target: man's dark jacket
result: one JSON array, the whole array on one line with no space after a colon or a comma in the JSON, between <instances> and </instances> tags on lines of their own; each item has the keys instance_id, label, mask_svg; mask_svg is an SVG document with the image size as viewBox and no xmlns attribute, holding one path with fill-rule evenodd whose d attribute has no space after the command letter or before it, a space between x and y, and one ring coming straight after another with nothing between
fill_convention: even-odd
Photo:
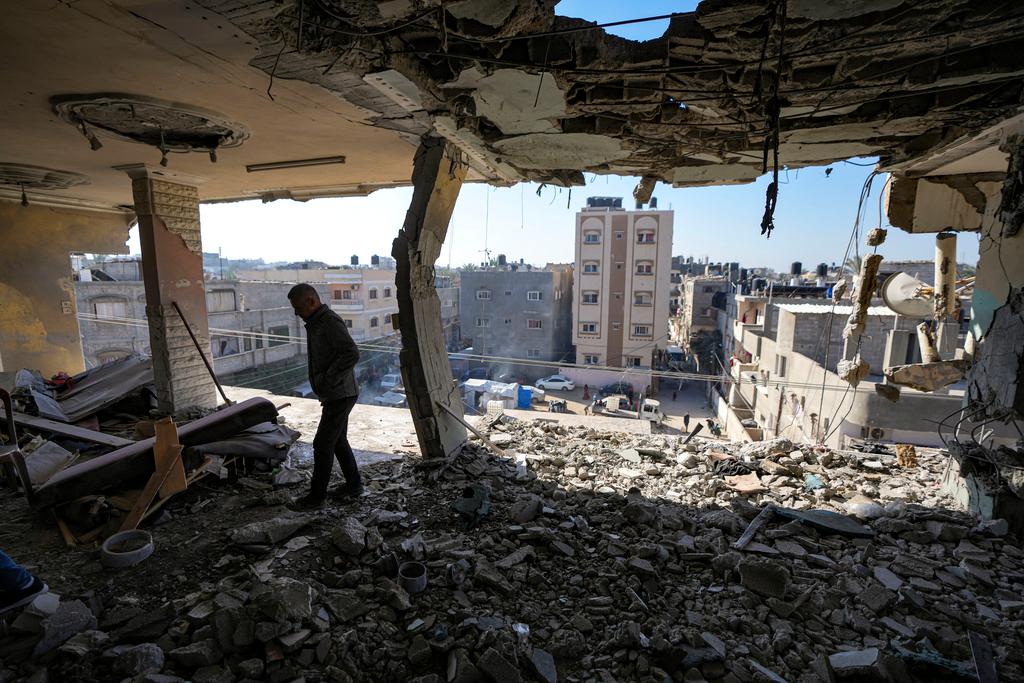
<instances>
[{"instance_id":1,"label":"man's dark jacket","mask_svg":"<svg viewBox=\"0 0 1024 683\"><path fill-rule=\"evenodd\" d=\"M322 305L304 322L307 333L309 378L312 388L321 401L330 401L359 395L359 391L354 372L354 368L359 358L359 351L343 320L326 305Z\"/></svg>"}]
</instances>

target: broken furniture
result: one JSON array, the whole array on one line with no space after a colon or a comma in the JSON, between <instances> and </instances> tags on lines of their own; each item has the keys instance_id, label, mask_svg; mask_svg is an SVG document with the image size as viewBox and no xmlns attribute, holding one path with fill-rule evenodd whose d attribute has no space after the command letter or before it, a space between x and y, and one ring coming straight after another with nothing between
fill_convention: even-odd
<instances>
[{"instance_id":1,"label":"broken furniture","mask_svg":"<svg viewBox=\"0 0 1024 683\"><path fill-rule=\"evenodd\" d=\"M30 494L35 507L43 508L74 500L82 496L100 493L152 475L157 469L153 452L156 437L136 442L117 450L70 467L56 474L45 484ZM229 438L248 428L277 419L277 409L268 399L256 397L215 412L182 426L178 431L179 441L184 448Z\"/></svg>"},{"instance_id":2,"label":"broken furniture","mask_svg":"<svg viewBox=\"0 0 1024 683\"><path fill-rule=\"evenodd\" d=\"M19 480L28 495L30 496L31 484L29 475L23 455L20 451L16 426L13 415L13 408L10 394L4 389L0 388L0 399L3 403L7 433L10 444L0 444L0 475L11 488L16 488Z\"/></svg>"}]
</instances>

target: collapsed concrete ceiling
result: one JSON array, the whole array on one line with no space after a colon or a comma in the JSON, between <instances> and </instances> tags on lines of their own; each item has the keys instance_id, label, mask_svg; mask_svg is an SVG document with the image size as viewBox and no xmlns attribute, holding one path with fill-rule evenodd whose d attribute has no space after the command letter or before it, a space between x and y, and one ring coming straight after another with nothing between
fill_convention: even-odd
<instances>
[{"instance_id":1,"label":"collapsed concrete ceiling","mask_svg":"<svg viewBox=\"0 0 1024 683\"><path fill-rule=\"evenodd\" d=\"M503 184L528 180L565 185L581 184L584 172L643 176L679 186L750 182L777 162L790 168L828 163L858 155L878 155L895 168L1021 113L1024 76L1024 4L992 0L790 0L786 1L706 0L694 12L674 16L664 37L639 43L614 36L586 21L555 16L555 0L203 0L183 4L175 0L26 0L8 7L0 33L4 64L0 162L12 168L36 167L43 175L81 178L72 186L34 186L0 178L0 196L66 199L110 207L131 204L129 182L119 167L168 158L170 170L206 179L199 188L203 201L357 194L410 182L413 148L424 134L440 134L460 147L473 168L467 179ZM318 165L274 164L342 159Z\"/></svg>"},{"instance_id":2,"label":"collapsed concrete ceiling","mask_svg":"<svg viewBox=\"0 0 1024 683\"><path fill-rule=\"evenodd\" d=\"M495 182L536 181L579 185L584 171L653 177L678 186L750 182L774 162L793 168L870 154L896 164L1020 111L1024 66L1024 4L997 1L939 0L790 0L786 1L706 0L694 12L675 16L663 37L639 43L609 35L584 21L555 16L553 0L386 1L294 0L272 3L241 0L201 0L209 9L221 12L260 42L261 56L252 62L270 74L317 83L374 112L374 123L415 137L434 129L462 147L477 170ZM398 107L376 108L382 92Z\"/></svg>"}]
</instances>

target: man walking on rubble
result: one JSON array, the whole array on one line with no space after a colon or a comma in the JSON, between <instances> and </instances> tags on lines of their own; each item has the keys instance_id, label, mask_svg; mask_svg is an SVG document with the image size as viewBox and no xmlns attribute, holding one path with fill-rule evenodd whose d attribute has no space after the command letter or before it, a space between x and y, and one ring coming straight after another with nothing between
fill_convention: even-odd
<instances>
[{"instance_id":1,"label":"man walking on rubble","mask_svg":"<svg viewBox=\"0 0 1024 683\"><path fill-rule=\"evenodd\" d=\"M359 358L359 352L343 320L326 305L322 303L316 289L307 283L295 285L287 295L297 316L303 319L307 333L309 379L312 388L322 403L322 414L314 440L314 468L310 492L295 503L301 509L315 509L323 506L326 501L333 461L337 459L345 478L345 484L334 491L332 498L351 501L361 495L363 490L357 464L347 438L348 417L357 400L359 390L354 371Z\"/></svg>"}]
</instances>

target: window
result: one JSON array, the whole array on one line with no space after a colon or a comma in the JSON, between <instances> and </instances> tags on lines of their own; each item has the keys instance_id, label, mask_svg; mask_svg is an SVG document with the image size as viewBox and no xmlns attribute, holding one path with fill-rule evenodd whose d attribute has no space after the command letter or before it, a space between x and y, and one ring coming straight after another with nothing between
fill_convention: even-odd
<instances>
[{"instance_id":1,"label":"window","mask_svg":"<svg viewBox=\"0 0 1024 683\"><path fill-rule=\"evenodd\" d=\"M622 262L616 262L616 270L622 270L624 265L624 263Z\"/></svg>"},{"instance_id":2,"label":"window","mask_svg":"<svg viewBox=\"0 0 1024 683\"><path fill-rule=\"evenodd\" d=\"M343 292L340 290L332 290L332 299L335 300L341 300L343 296Z\"/></svg>"},{"instance_id":3,"label":"window","mask_svg":"<svg viewBox=\"0 0 1024 683\"><path fill-rule=\"evenodd\" d=\"M644 275L648 275L652 274L653 270L653 264L649 261L640 261L636 263L636 274Z\"/></svg>"},{"instance_id":4,"label":"window","mask_svg":"<svg viewBox=\"0 0 1024 683\"><path fill-rule=\"evenodd\" d=\"M100 318L122 318L127 317L127 300L122 298L109 298L105 299L98 299L93 301L93 309L96 316Z\"/></svg>"},{"instance_id":5,"label":"window","mask_svg":"<svg viewBox=\"0 0 1024 683\"><path fill-rule=\"evenodd\" d=\"M624 238L624 232L622 231L616 231L615 234L615 239L620 240Z\"/></svg>"},{"instance_id":6,"label":"window","mask_svg":"<svg viewBox=\"0 0 1024 683\"><path fill-rule=\"evenodd\" d=\"M231 337L219 335L211 335L210 339L213 357L216 358L240 353L239 348L239 341L237 337Z\"/></svg>"},{"instance_id":7,"label":"window","mask_svg":"<svg viewBox=\"0 0 1024 683\"><path fill-rule=\"evenodd\" d=\"M647 337L651 336L651 327L647 325L634 325L633 331L633 335L639 337Z\"/></svg>"},{"instance_id":8,"label":"window","mask_svg":"<svg viewBox=\"0 0 1024 683\"><path fill-rule=\"evenodd\" d=\"M646 230L642 231L637 231L637 243L642 244L651 244L655 243L655 232L650 230Z\"/></svg>"},{"instance_id":9,"label":"window","mask_svg":"<svg viewBox=\"0 0 1024 683\"><path fill-rule=\"evenodd\" d=\"M596 262L586 262L583 266L583 272L585 273L594 274L599 273L599 264Z\"/></svg>"},{"instance_id":10,"label":"window","mask_svg":"<svg viewBox=\"0 0 1024 683\"><path fill-rule=\"evenodd\" d=\"M634 304L641 306L652 306L653 296L651 292L636 292L634 295Z\"/></svg>"},{"instance_id":11,"label":"window","mask_svg":"<svg viewBox=\"0 0 1024 683\"><path fill-rule=\"evenodd\" d=\"M621 330L621 326L622 326L621 322L613 322L612 325L612 330L616 331Z\"/></svg>"},{"instance_id":12,"label":"window","mask_svg":"<svg viewBox=\"0 0 1024 683\"><path fill-rule=\"evenodd\" d=\"M527 349L527 357L531 359L538 359L541 357L541 353L539 349Z\"/></svg>"},{"instance_id":13,"label":"window","mask_svg":"<svg viewBox=\"0 0 1024 683\"><path fill-rule=\"evenodd\" d=\"M598 365L599 361L598 356L594 354L585 354L583 357L583 363L586 365Z\"/></svg>"},{"instance_id":14,"label":"window","mask_svg":"<svg viewBox=\"0 0 1024 683\"><path fill-rule=\"evenodd\" d=\"M491 294L490 290L484 289L480 289L476 291L476 296L477 300L491 300Z\"/></svg>"},{"instance_id":15,"label":"window","mask_svg":"<svg viewBox=\"0 0 1024 683\"><path fill-rule=\"evenodd\" d=\"M625 363L626 367L640 367L641 363L640 357L632 356L627 356Z\"/></svg>"},{"instance_id":16,"label":"window","mask_svg":"<svg viewBox=\"0 0 1024 683\"><path fill-rule=\"evenodd\" d=\"M714 291L714 287L710 286L704 286L703 288L703 292L706 293L711 293Z\"/></svg>"},{"instance_id":17,"label":"window","mask_svg":"<svg viewBox=\"0 0 1024 683\"><path fill-rule=\"evenodd\" d=\"M340 297L344 300L350 300L353 298L352 295L352 291L350 290L343 290L342 293L342 297Z\"/></svg>"},{"instance_id":18,"label":"window","mask_svg":"<svg viewBox=\"0 0 1024 683\"><path fill-rule=\"evenodd\" d=\"M378 292L377 288L373 287L369 289L368 299L377 299L378 297Z\"/></svg>"},{"instance_id":19,"label":"window","mask_svg":"<svg viewBox=\"0 0 1024 683\"><path fill-rule=\"evenodd\" d=\"M581 333L588 334L597 334L597 323L581 323Z\"/></svg>"},{"instance_id":20,"label":"window","mask_svg":"<svg viewBox=\"0 0 1024 683\"><path fill-rule=\"evenodd\" d=\"M543 325L542 320L538 319L527 319L527 329L542 329Z\"/></svg>"},{"instance_id":21,"label":"window","mask_svg":"<svg viewBox=\"0 0 1024 683\"><path fill-rule=\"evenodd\" d=\"M600 244L600 236L601 236L599 232L588 232L584 234L584 244Z\"/></svg>"},{"instance_id":22,"label":"window","mask_svg":"<svg viewBox=\"0 0 1024 683\"><path fill-rule=\"evenodd\" d=\"M352 329L353 325L353 321L350 319L343 319L343 321L348 329Z\"/></svg>"},{"instance_id":23,"label":"window","mask_svg":"<svg viewBox=\"0 0 1024 683\"><path fill-rule=\"evenodd\" d=\"M592 291L590 292L583 292L581 300L583 304L598 304L598 293Z\"/></svg>"},{"instance_id":24,"label":"window","mask_svg":"<svg viewBox=\"0 0 1024 683\"><path fill-rule=\"evenodd\" d=\"M268 327L268 347L273 347L287 344L290 342L285 338L289 336L290 332L288 324L281 326Z\"/></svg>"},{"instance_id":25,"label":"window","mask_svg":"<svg viewBox=\"0 0 1024 683\"><path fill-rule=\"evenodd\" d=\"M375 316L370 318L369 323L369 327L372 328L377 328L379 325L379 319Z\"/></svg>"},{"instance_id":26,"label":"window","mask_svg":"<svg viewBox=\"0 0 1024 683\"><path fill-rule=\"evenodd\" d=\"M207 300L207 307L209 313L232 311L236 310L235 291L228 289L208 291L206 296Z\"/></svg>"},{"instance_id":27,"label":"window","mask_svg":"<svg viewBox=\"0 0 1024 683\"><path fill-rule=\"evenodd\" d=\"M506 296L511 296L512 294L512 290L504 290L505 297Z\"/></svg>"},{"instance_id":28,"label":"window","mask_svg":"<svg viewBox=\"0 0 1024 683\"><path fill-rule=\"evenodd\" d=\"M391 288L389 287L385 287L383 291L383 297L386 298L390 298L391 296Z\"/></svg>"},{"instance_id":29,"label":"window","mask_svg":"<svg viewBox=\"0 0 1024 683\"><path fill-rule=\"evenodd\" d=\"M780 377L786 377L786 366L787 358L784 356L776 356L776 374Z\"/></svg>"},{"instance_id":30,"label":"window","mask_svg":"<svg viewBox=\"0 0 1024 683\"><path fill-rule=\"evenodd\" d=\"M534 290L527 292L527 301L542 301L542 292Z\"/></svg>"},{"instance_id":31,"label":"window","mask_svg":"<svg viewBox=\"0 0 1024 683\"><path fill-rule=\"evenodd\" d=\"M490 318L476 318L476 327L481 328L486 328L490 327Z\"/></svg>"},{"instance_id":32,"label":"window","mask_svg":"<svg viewBox=\"0 0 1024 683\"><path fill-rule=\"evenodd\" d=\"M384 325L391 325L392 319L392 318L391 314L385 314L384 317Z\"/></svg>"}]
</instances>

